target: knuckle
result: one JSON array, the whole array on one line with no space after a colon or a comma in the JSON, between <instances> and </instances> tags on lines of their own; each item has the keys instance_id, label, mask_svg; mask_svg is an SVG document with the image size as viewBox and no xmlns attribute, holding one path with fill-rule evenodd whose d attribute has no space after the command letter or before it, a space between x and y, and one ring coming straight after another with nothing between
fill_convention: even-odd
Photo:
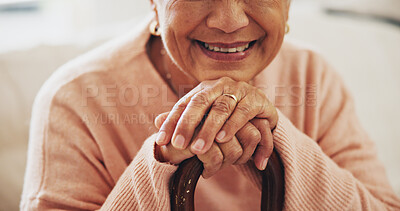
<instances>
[{"instance_id":1,"label":"knuckle","mask_svg":"<svg viewBox=\"0 0 400 211\"><path fill-rule=\"evenodd\" d=\"M239 86L244 87L248 85L249 84L243 81L239 81L238 84Z\"/></svg>"},{"instance_id":2,"label":"knuckle","mask_svg":"<svg viewBox=\"0 0 400 211\"><path fill-rule=\"evenodd\" d=\"M164 123L162 127L162 130L170 130L175 129L176 125L178 121L178 119L175 119L167 118Z\"/></svg>"},{"instance_id":3,"label":"knuckle","mask_svg":"<svg viewBox=\"0 0 400 211\"><path fill-rule=\"evenodd\" d=\"M252 155L256 149L258 144L258 142L251 141L247 141L247 142L242 144L244 149L244 153L242 154L247 154Z\"/></svg>"},{"instance_id":4,"label":"knuckle","mask_svg":"<svg viewBox=\"0 0 400 211\"><path fill-rule=\"evenodd\" d=\"M244 164L248 162L249 159L250 161L251 155L244 155L238 159L235 164L239 165Z\"/></svg>"},{"instance_id":5,"label":"knuckle","mask_svg":"<svg viewBox=\"0 0 400 211\"><path fill-rule=\"evenodd\" d=\"M211 156L210 160L210 164L211 166L212 164L213 168L218 168L223 162L223 158L222 154L218 153L219 154L215 154Z\"/></svg>"},{"instance_id":6,"label":"knuckle","mask_svg":"<svg viewBox=\"0 0 400 211\"><path fill-rule=\"evenodd\" d=\"M215 83L215 80L204 80L200 82L198 86L200 89L201 90L203 90L211 86Z\"/></svg>"},{"instance_id":7,"label":"knuckle","mask_svg":"<svg viewBox=\"0 0 400 211\"><path fill-rule=\"evenodd\" d=\"M180 98L176 104L180 104L187 105L190 100L190 97L186 96L184 96Z\"/></svg>"},{"instance_id":8,"label":"knuckle","mask_svg":"<svg viewBox=\"0 0 400 211\"><path fill-rule=\"evenodd\" d=\"M239 129L240 128L240 124L237 120L231 119L229 119L226 123L225 130L231 132L235 130L235 129Z\"/></svg>"},{"instance_id":9,"label":"knuckle","mask_svg":"<svg viewBox=\"0 0 400 211\"><path fill-rule=\"evenodd\" d=\"M243 153L243 149L241 147L237 147L235 148L229 152L227 154L225 157L225 162L230 163L232 163L236 161L241 157Z\"/></svg>"},{"instance_id":10,"label":"knuckle","mask_svg":"<svg viewBox=\"0 0 400 211\"><path fill-rule=\"evenodd\" d=\"M242 139L241 137L240 142L244 150L244 154L253 153L257 146L261 141L262 140L262 136L260 132L259 132L257 128L249 127L251 128L247 128L242 134Z\"/></svg>"},{"instance_id":11,"label":"knuckle","mask_svg":"<svg viewBox=\"0 0 400 211\"><path fill-rule=\"evenodd\" d=\"M201 106L207 105L209 104L209 100L208 95L206 92L201 92L197 94L192 98L192 102L196 105Z\"/></svg>"},{"instance_id":12,"label":"knuckle","mask_svg":"<svg viewBox=\"0 0 400 211\"><path fill-rule=\"evenodd\" d=\"M250 129L248 130L248 134L247 136L251 142L259 143L260 142L262 137L261 138L261 133L257 130L259 129L257 129L253 128L255 129Z\"/></svg>"},{"instance_id":13,"label":"knuckle","mask_svg":"<svg viewBox=\"0 0 400 211\"><path fill-rule=\"evenodd\" d=\"M226 82L224 83L228 82L232 82L234 80L229 77L225 76L223 77L221 77L219 81L222 82Z\"/></svg>"},{"instance_id":14,"label":"knuckle","mask_svg":"<svg viewBox=\"0 0 400 211\"><path fill-rule=\"evenodd\" d=\"M232 132L232 133L237 130L239 130L242 126L242 125L239 120L233 119L233 118L231 119L227 119L229 120L225 123L226 125L225 130L226 130L228 134L228 132Z\"/></svg>"},{"instance_id":15,"label":"knuckle","mask_svg":"<svg viewBox=\"0 0 400 211\"><path fill-rule=\"evenodd\" d=\"M241 165L247 163L248 160L246 160L242 158L241 158L234 164L239 165Z\"/></svg>"},{"instance_id":16,"label":"knuckle","mask_svg":"<svg viewBox=\"0 0 400 211\"><path fill-rule=\"evenodd\" d=\"M177 103L176 105L175 103L173 110L176 111L181 111L185 109L187 105L184 103Z\"/></svg>"},{"instance_id":17,"label":"knuckle","mask_svg":"<svg viewBox=\"0 0 400 211\"><path fill-rule=\"evenodd\" d=\"M240 143L243 148L244 149L248 149L248 148L253 146L255 144L250 141L248 141L247 137L245 138L243 138L239 140Z\"/></svg>"},{"instance_id":18,"label":"knuckle","mask_svg":"<svg viewBox=\"0 0 400 211\"><path fill-rule=\"evenodd\" d=\"M238 105L236 108L236 110L242 114L242 115L246 116L250 114L251 113L251 109L249 105Z\"/></svg>"},{"instance_id":19,"label":"knuckle","mask_svg":"<svg viewBox=\"0 0 400 211\"><path fill-rule=\"evenodd\" d=\"M217 100L216 102L215 100L213 107L217 112L225 114L231 113L230 112L232 109L232 107L228 102L221 100Z\"/></svg>"},{"instance_id":20,"label":"knuckle","mask_svg":"<svg viewBox=\"0 0 400 211\"><path fill-rule=\"evenodd\" d=\"M261 120L261 125L263 125L263 127L268 128L270 128L270 121L268 120Z\"/></svg>"},{"instance_id":21,"label":"knuckle","mask_svg":"<svg viewBox=\"0 0 400 211\"><path fill-rule=\"evenodd\" d=\"M267 99L264 93L264 92L259 89L254 89L252 93L253 97L252 95L252 98L261 102L262 102L266 101L263 99Z\"/></svg>"},{"instance_id":22,"label":"knuckle","mask_svg":"<svg viewBox=\"0 0 400 211\"><path fill-rule=\"evenodd\" d=\"M258 95L262 97L266 97L265 93L260 89L258 88L254 88L254 92Z\"/></svg>"}]
</instances>

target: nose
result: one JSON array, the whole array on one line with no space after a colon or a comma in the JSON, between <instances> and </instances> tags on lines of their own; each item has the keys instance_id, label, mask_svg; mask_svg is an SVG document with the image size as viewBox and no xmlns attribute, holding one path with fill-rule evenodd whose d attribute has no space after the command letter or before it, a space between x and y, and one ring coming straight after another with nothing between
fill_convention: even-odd
<instances>
[{"instance_id":1,"label":"nose","mask_svg":"<svg viewBox=\"0 0 400 211\"><path fill-rule=\"evenodd\" d=\"M227 0L229 1L215 1L214 8L207 18L207 25L209 28L213 28L221 30L226 33L231 33L245 27L249 24L249 20L239 1Z\"/></svg>"}]
</instances>

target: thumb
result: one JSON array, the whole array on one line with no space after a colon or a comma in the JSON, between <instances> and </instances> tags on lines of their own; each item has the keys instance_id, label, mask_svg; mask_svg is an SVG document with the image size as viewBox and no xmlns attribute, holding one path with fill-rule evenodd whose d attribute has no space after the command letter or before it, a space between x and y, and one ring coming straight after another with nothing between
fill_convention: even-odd
<instances>
[{"instance_id":1,"label":"thumb","mask_svg":"<svg viewBox=\"0 0 400 211\"><path fill-rule=\"evenodd\" d=\"M157 129L161 129L160 128L168 116L169 112L164 112L166 113L162 113L157 116L154 121L154 123L157 128Z\"/></svg>"}]
</instances>

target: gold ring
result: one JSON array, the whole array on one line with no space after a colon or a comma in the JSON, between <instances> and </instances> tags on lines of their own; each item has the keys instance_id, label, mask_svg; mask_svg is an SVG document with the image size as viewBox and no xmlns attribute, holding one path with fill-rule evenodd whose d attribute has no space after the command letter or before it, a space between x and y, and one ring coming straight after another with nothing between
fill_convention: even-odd
<instances>
[{"instance_id":1,"label":"gold ring","mask_svg":"<svg viewBox=\"0 0 400 211\"><path fill-rule=\"evenodd\" d=\"M222 93L222 96L226 96L232 98L234 101L235 99L236 105L238 102L237 97L236 96L232 94L228 94L224 93L223 95Z\"/></svg>"}]
</instances>

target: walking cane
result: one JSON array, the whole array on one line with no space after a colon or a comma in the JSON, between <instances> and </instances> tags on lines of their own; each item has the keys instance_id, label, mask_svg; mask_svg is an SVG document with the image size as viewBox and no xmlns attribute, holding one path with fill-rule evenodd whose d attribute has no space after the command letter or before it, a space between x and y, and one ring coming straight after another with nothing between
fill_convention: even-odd
<instances>
[{"instance_id":1,"label":"walking cane","mask_svg":"<svg viewBox=\"0 0 400 211\"><path fill-rule=\"evenodd\" d=\"M195 156L189 159L184 161L180 164L176 173L171 179L170 187L171 203L171 211L194 211L194 192L199 178L202 173L203 169L202 163ZM277 154L275 149L269 159L267 167L264 171L261 171L262 177L262 184L261 211L279 211L283 209L284 195L284 172L282 163L278 154Z\"/></svg>"}]
</instances>

